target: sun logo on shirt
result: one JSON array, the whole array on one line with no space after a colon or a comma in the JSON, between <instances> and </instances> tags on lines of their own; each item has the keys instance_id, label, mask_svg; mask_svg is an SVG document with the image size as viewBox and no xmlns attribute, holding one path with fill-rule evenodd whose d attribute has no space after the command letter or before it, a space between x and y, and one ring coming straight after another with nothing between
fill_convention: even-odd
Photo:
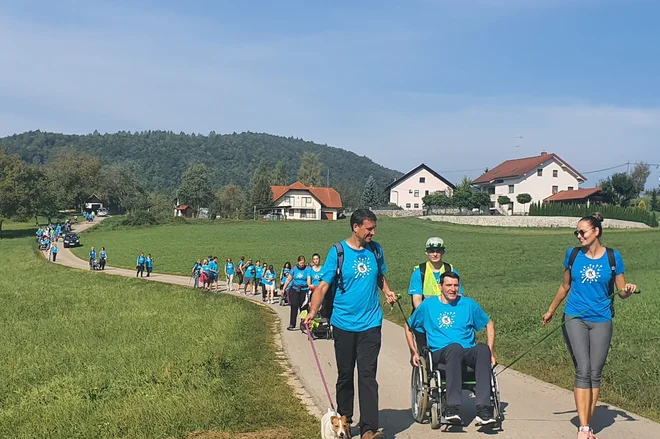
<instances>
[{"instance_id":1,"label":"sun logo on shirt","mask_svg":"<svg viewBox=\"0 0 660 439\"><path fill-rule=\"evenodd\" d=\"M450 328L452 327L455 320L455 312L445 312L438 318L439 328L441 329L446 328Z\"/></svg>"},{"instance_id":2,"label":"sun logo on shirt","mask_svg":"<svg viewBox=\"0 0 660 439\"><path fill-rule=\"evenodd\" d=\"M370 261L368 257L360 257L354 261L353 267L355 274L355 279L359 278L363 278L369 275L370 271L371 273Z\"/></svg>"},{"instance_id":3,"label":"sun logo on shirt","mask_svg":"<svg viewBox=\"0 0 660 439\"><path fill-rule=\"evenodd\" d=\"M589 264L581 269L580 273L582 279L582 283L592 283L598 281L602 275L600 273L603 265L597 264Z\"/></svg>"}]
</instances>

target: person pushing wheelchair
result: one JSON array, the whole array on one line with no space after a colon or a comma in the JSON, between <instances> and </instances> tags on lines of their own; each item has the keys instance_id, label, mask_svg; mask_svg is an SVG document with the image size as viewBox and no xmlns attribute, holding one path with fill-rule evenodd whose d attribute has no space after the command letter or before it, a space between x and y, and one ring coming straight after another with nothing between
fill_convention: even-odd
<instances>
[{"instance_id":1,"label":"person pushing wheelchair","mask_svg":"<svg viewBox=\"0 0 660 439\"><path fill-rule=\"evenodd\" d=\"M411 354L411 364L415 367L420 366L420 359L415 342L415 338L411 329L425 334L428 347L432 355L433 364L446 364L446 374L447 404L445 417L448 422L461 424L460 409L462 401L462 365L474 368L476 380L476 420L480 425L493 424L497 422L494 416L494 409L490 401L490 382L491 366L497 364L494 352L495 332L494 323L474 299L459 295L460 276L454 272L444 272L440 277L440 296L430 297L420 303L409 319L405 329L406 338ZM475 342L475 331L480 331L486 327L487 344Z\"/></svg>"}]
</instances>

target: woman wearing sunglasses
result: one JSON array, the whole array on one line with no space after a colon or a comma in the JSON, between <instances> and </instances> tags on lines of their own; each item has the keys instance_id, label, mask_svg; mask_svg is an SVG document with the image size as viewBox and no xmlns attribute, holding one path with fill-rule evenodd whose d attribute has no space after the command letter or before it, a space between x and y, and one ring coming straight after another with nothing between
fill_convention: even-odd
<instances>
[{"instance_id":1,"label":"woman wearing sunglasses","mask_svg":"<svg viewBox=\"0 0 660 439\"><path fill-rule=\"evenodd\" d=\"M564 262L564 277L556 295L542 321L545 326L552 319L556 310L564 299L568 296L562 320L566 322L563 328L564 336L576 370L574 393L580 425L578 432L578 439L596 439L590 425L599 395L602 370L606 360L612 336L613 302L616 290L621 298L627 298L636 291L637 285L626 283L624 275L625 267L619 251L608 249L599 242L603 232L602 225L603 217L598 213L580 219L577 229L574 233L581 246L567 250Z\"/></svg>"}]
</instances>

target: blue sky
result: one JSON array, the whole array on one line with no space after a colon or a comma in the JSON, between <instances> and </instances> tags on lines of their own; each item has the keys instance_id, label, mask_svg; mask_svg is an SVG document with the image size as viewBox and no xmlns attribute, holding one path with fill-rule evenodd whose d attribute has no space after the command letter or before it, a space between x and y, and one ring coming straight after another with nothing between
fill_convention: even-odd
<instances>
[{"instance_id":1,"label":"blue sky","mask_svg":"<svg viewBox=\"0 0 660 439\"><path fill-rule=\"evenodd\" d=\"M177 1L145 1L132 3L116 0L0 1L0 136L36 129L70 133L157 129L202 133L261 132L298 137L347 149L404 172L423 161L454 182L511 158L554 151L583 173L635 161L660 162L660 61L659 2L650 0L529 0L287 1ZM613 171L587 174L589 187ZM647 186L657 185L660 173L655 167Z\"/></svg>"}]
</instances>

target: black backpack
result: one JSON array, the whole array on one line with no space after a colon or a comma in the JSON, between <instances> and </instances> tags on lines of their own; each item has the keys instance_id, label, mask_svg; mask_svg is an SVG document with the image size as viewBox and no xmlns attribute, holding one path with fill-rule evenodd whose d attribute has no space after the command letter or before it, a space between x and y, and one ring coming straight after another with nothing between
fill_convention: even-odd
<instances>
[{"instance_id":1,"label":"black backpack","mask_svg":"<svg viewBox=\"0 0 660 439\"><path fill-rule=\"evenodd\" d=\"M344 250L342 242L340 242L333 245L337 253L337 266L336 275L333 282L330 286L324 298L322 306L321 316L329 319L331 316L334 303L334 299L338 289L343 295L345 292L343 285L343 277L341 269L344 261ZM382 256L379 251L377 246L374 242L370 242L366 245L374 254L377 260L378 274L378 287L382 289L383 285L383 276L378 261Z\"/></svg>"},{"instance_id":2,"label":"black backpack","mask_svg":"<svg viewBox=\"0 0 660 439\"><path fill-rule=\"evenodd\" d=\"M612 295L611 299L610 308L613 318L615 314L614 305L615 278L616 276L616 263L613 249L606 247L606 251L611 271L611 279L609 285L609 294ZM572 272L572 267L582 247L575 247L571 250L571 254L569 255L568 266L569 272Z\"/></svg>"}]
</instances>

